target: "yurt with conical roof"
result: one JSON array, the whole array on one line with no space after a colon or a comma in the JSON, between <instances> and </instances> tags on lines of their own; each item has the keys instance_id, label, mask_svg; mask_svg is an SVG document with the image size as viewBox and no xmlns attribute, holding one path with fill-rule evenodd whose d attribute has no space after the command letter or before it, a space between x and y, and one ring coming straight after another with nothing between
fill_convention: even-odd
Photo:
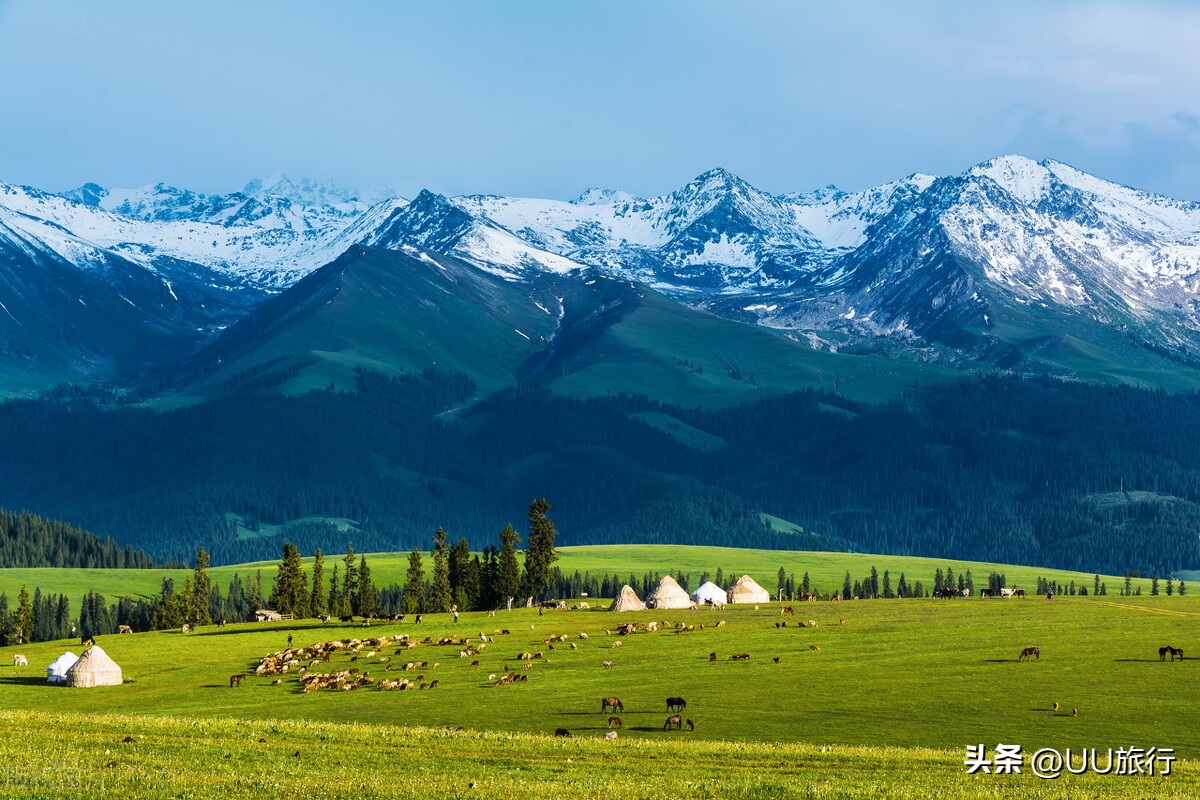
<instances>
[{"instance_id":1,"label":"yurt with conical roof","mask_svg":"<svg viewBox=\"0 0 1200 800\"><path fill-rule=\"evenodd\" d=\"M79 657L72 652L68 651L61 655L50 664L47 668L47 681L51 683L66 683L68 670L76 663Z\"/></svg>"},{"instance_id":2,"label":"yurt with conical roof","mask_svg":"<svg viewBox=\"0 0 1200 800\"><path fill-rule=\"evenodd\" d=\"M692 595L692 600L698 605L712 605L719 606L724 605L729 602L727 593L713 582L709 581L701 585Z\"/></svg>"},{"instance_id":3,"label":"yurt with conical roof","mask_svg":"<svg viewBox=\"0 0 1200 800\"><path fill-rule=\"evenodd\" d=\"M750 575L743 575L737 581L728 594L730 603L761 603L770 601L770 596L766 589L753 580Z\"/></svg>"},{"instance_id":4,"label":"yurt with conical roof","mask_svg":"<svg viewBox=\"0 0 1200 800\"><path fill-rule=\"evenodd\" d=\"M692 604L691 598L672 576L666 575L661 578L655 589L647 599L646 605L651 608L660 609L670 609L689 608Z\"/></svg>"},{"instance_id":5,"label":"yurt with conical roof","mask_svg":"<svg viewBox=\"0 0 1200 800\"><path fill-rule=\"evenodd\" d=\"M609 611L638 611L645 610L646 606L638 597L632 587L626 584L621 589L614 601L610 607Z\"/></svg>"},{"instance_id":6,"label":"yurt with conical roof","mask_svg":"<svg viewBox=\"0 0 1200 800\"><path fill-rule=\"evenodd\" d=\"M121 669L101 647L94 645L85 651L67 671L65 681L68 686L86 688L110 685L120 685L123 680Z\"/></svg>"}]
</instances>

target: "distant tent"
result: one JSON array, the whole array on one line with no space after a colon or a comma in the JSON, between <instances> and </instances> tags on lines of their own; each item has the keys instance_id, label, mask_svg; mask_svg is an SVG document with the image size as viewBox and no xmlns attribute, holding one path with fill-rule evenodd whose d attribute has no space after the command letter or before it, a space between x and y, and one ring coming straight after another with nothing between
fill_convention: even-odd
<instances>
[{"instance_id":1,"label":"distant tent","mask_svg":"<svg viewBox=\"0 0 1200 800\"><path fill-rule=\"evenodd\" d=\"M61 683L66 682L68 670L76 663L79 657L72 652L68 651L57 658L47 667L47 680L51 683Z\"/></svg>"},{"instance_id":2,"label":"distant tent","mask_svg":"<svg viewBox=\"0 0 1200 800\"><path fill-rule=\"evenodd\" d=\"M628 585L624 585L621 589L616 598L610 607L609 611L638 611L645 610L646 606L638 597L633 589Z\"/></svg>"},{"instance_id":3,"label":"distant tent","mask_svg":"<svg viewBox=\"0 0 1200 800\"><path fill-rule=\"evenodd\" d=\"M700 605L706 604L717 605L725 605L728 601L728 596L725 591L715 584L710 581L700 586L692 595L693 601Z\"/></svg>"},{"instance_id":4,"label":"distant tent","mask_svg":"<svg viewBox=\"0 0 1200 800\"><path fill-rule=\"evenodd\" d=\"M670 609L689 608L692 604L691 599L671 575L667 575L662 577L655 589L647 599L646 606L658 609Z\"/></svg>"},{"instance_id":5,"label":"distant tent","mask_svg":"<svg viewBox=\"0 0 1200 800\"><path fill-rule=\"evenodd\" d=\"M122 684L123 679L121 668L111 659L103 649L98 646L92 645L68 670L66 676L66 684L73 687L90 687Z\"/></svg>"},{"instance_id":6,"label":"distant tent","mask_svg":"<svg viewBox=\"0 0 1200 800\"><path fill-rule=\"evenodd\" d=\"M761 603L770 601L770 596L766 589L759 585L748 575L743 575L737 581L729 593L729 602L734 603Z\"/></svg>"}]
</instances>

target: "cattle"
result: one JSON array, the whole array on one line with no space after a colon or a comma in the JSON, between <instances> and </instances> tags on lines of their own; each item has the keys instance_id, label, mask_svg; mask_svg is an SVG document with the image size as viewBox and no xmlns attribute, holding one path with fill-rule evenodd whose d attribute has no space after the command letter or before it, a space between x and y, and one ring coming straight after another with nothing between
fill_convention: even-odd
<instances>
[{"instance_id":1,"label":"cattle","mask_svg":"<svg viewBox=\"0 0 1200 800\"><path fill-rule=\"evenodd\" d=\"M181 627L181 633L185 634L189 633L193 631L193 626L189 623L183 623Z\"/></svg>"},{"instance_id":2,"label":"cattle","mask_svg":"<svg viewBox=\"0 0 1200 800\"><path fill-rule=\"evenodd\" d=\"M780 616L789 615L794 615L794 610L792 606L788 605L786 606L782 606L780 610Z\"/></svg>"},{"instance_id":3,"label":"cattle","mask_svg":"<svg viewBox=\"0 0 1200 800\"><path fill-rule=\"evenodd\" d=\"M28 666L28 661L27 657L23 655L18 654L14 656L13 663L14 667L19 666Z\"/></svg>"},{"instance_id":4,"label":"cattle","mask_svg":"<svg viewBox=\"0 0 1200 800\"><path fill-rule=\"evenodd\" d=\"M118 630L119 634L132 634L133 632L132 627L128 625L119 625Z\"/></svg>"},{"instance_id":5,"label":"cattle","mask_svg":"<svg viewBox=\"0 0 1200 800\"><path fill-rule=\"evenodd\" d=\"M554 735L557 737L573 738L569 730L564 728L557 728Z\"/></svg>"},{"instance_id":6,"label":"cattle","mask_svg":"<svg viewBox=\"0 0 1200 800\"><path fill-rule=\"evenodd\" d=\"M667 731L672 729L681 730L683 725L683 719L681 715L676 714L668 717L663 726L663 730Z\"/></svg>"},{"instance_id":7,"label":"cattle","mask_svg":"<svg viewBox=\"0 0 1200 800\"><path fill-rule=\"evenodd\" d=\"M729 656L730 660L749 660L751 656L747 653L736 653Z\"/></svg>"}]
</instances>

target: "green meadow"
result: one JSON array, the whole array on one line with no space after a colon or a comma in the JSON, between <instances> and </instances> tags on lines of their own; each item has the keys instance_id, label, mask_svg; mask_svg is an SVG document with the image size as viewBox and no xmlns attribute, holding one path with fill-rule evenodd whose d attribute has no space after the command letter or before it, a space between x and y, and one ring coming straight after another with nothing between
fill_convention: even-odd
<instances>
[{"instance_id":1,"label":"green meadow","mask_svg":"<svg viewBox=\"0 0 1200 800\"><path fill-rule=\"evenodd\" d=\"M79 640L40 643L4 650L0 683L0 796L208 797L296 796L317 786L330 797L510 797L530 790L544 797L798 797L885 796L960 797L1192 797L1200 795L1200 731L1196 730L1200 597L1118 596L1123 579L1107 576L1108 596L791 602L796 616L780 616L781 604L615 614L595 609L462 613L370 625L307 620L103 636L99 643L124 668L124 685L84 690L48 685L44 666ZM647 571L751 573L772 589L779 565L827 590L839 589L846 569L859 579L872 567L931 584L934 568L970 569L980 583L993 568L1031 589L1037 577L1091 584L1092 576L1034 568L876 555L643 546L563 548L562 569L640 575ZM1027 755L1040 748L1173 748L1179 758L1170 777L1073 775L1047 782L1032 775L966 775L966 745L1020 744ZM328 641L404 634L417 646L339 651L314 671L359 670L373 680L402 677L438 688L383 692L374 682L350 691L302 692L297 666L280 676L256 676L253 669L266 654ZM75 594L94 587L110 597L156 591L164 571L3 570L0 575L11 598L21 582ZM379 582L401 581L406 554L367 555ZM668 696L684 697L695 731L663 731ZM599 705L609 695L624 703L617 742L604 741L609 715ZM212 569L214 581L261 566L267 581L275 574L270 563ZM658 632L617 635L618 623L667 623ZM1181 646L1191 659L1163 663L1157 654L1161 645ZM459 656L466 640L480 645L481 633L490 640L478 655ZM510 671L529 679L497 687L495 680ZM1041 648L1041 660L1017 660L1029 645ZM29 658L29 667L11 666L17 651ZM552 736L559 727L571 731L571 740ZM675 634L676 623L696 628Z\"/></svg>"},{"instance_id":2,"label":"green meadow","mask_svg":"<svg viewBox=\"0 0 1200 800\"><path fill-rule=\"evenodd\" d=\"M557 566L566 573L591 571L594 575L615 574L626 580L631 572L640 579L644 573L658 571L691 574L694 589L704 571L714 574L719 567L727 577L750 574L769 591L775 592L779 567L796 576L797 583L807 571L815 591L840 592L847 569L855 580L865 578L873 565L881 575L888 570L894 587L903 572L910 585L918 580L931 589L935 570L951 567L957 575L969 569L978 585L985 585L990 571L1005 573L1009 585L1035 589L1038 577L1093 589L1094 575L1046 568L931 558L835 552L785 551L673 545L598 545L560 548ZM0 569L0 591L7 594L11 602L22 585L54 594L66 593L73 601L72 611L78 611L78 599L89 590L100 592L111 602L121 596L148 597L159 593L164 577L173 578L178 589L191 570L69 570L49 568L23 569ZM367 553L368 562L377 585L403 584L408 564L408 553ZM245 581L262 569L265 592L269 590L279 562L268 561L210 568L211 579L225 589L235 573ZM1118 595L1125 582L1123 576L1101 576L1109 595ZM1150 580L1137 578L1132 585L1149 594ZM326 554L327 574L339 554ZM425 554L427 576L431 569L429 554Z\"/></svg>"}]
</instances>

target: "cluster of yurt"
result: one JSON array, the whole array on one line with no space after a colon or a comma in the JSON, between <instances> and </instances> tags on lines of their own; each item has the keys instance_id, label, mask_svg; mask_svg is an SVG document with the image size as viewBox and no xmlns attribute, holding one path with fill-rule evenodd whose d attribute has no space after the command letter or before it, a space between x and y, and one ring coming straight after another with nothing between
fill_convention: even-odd
<instances>
[{"instance_id":1,"label":"cluster of yurt","mask_svg":"<svg viewBox=\"0 0 1200 800\"><path fill-rule=\"evenodd\" d=\"M713 582L709 581L701 585L691 596L693 601L698 605L703 605L722 606L729 602L727 593Z\"/></svg>"},{"instance_id":2,"label":"cluster of yurt","mask_svg":"<svg viewBox=\"0 0 1200 800\"><path fill-rule=\"evenodd\" d=\"M655 589L647 599L646 605L651 608L660 609L673 609L688 608L692 607L692 601L687 593L672 576L666 575L661 578Z\"/></svg>"},{"instance_id":3,"label":"cluster of yurt","mask_svg":"<svg viewBox=\"0 0 1200 800\"><path fill-rule=\"evenodd\" d=\"M120 685L123 681L122 670L102 648L92 645L80 657L69 651L59 657L47 667L47 682L82 688L113 685Z\"/></svg>"},{"instance_id":4,"label":"cluster of yurt","mask_svg":"<svg viewBox=\"0 0 1200 800\"><path fill-rule=\"evenodd\" d=\"M729 603L761 603L770 602L770 596L766 589L753 580L749 575L743 575L736 582L728 594Z\"/></svg>"},{"instance_id":5,"label":"cluster of yurt","mask_svg":"<svg viewBox=\"0 0 1200 800\"><path fill-rule=\"evenodd\" d=\"M627 584L621 588L609 609L611 611L621 612L624 611L641 611L646 609L646 605L639 599L632 587Z\"/></svg>"}]
</instances>

